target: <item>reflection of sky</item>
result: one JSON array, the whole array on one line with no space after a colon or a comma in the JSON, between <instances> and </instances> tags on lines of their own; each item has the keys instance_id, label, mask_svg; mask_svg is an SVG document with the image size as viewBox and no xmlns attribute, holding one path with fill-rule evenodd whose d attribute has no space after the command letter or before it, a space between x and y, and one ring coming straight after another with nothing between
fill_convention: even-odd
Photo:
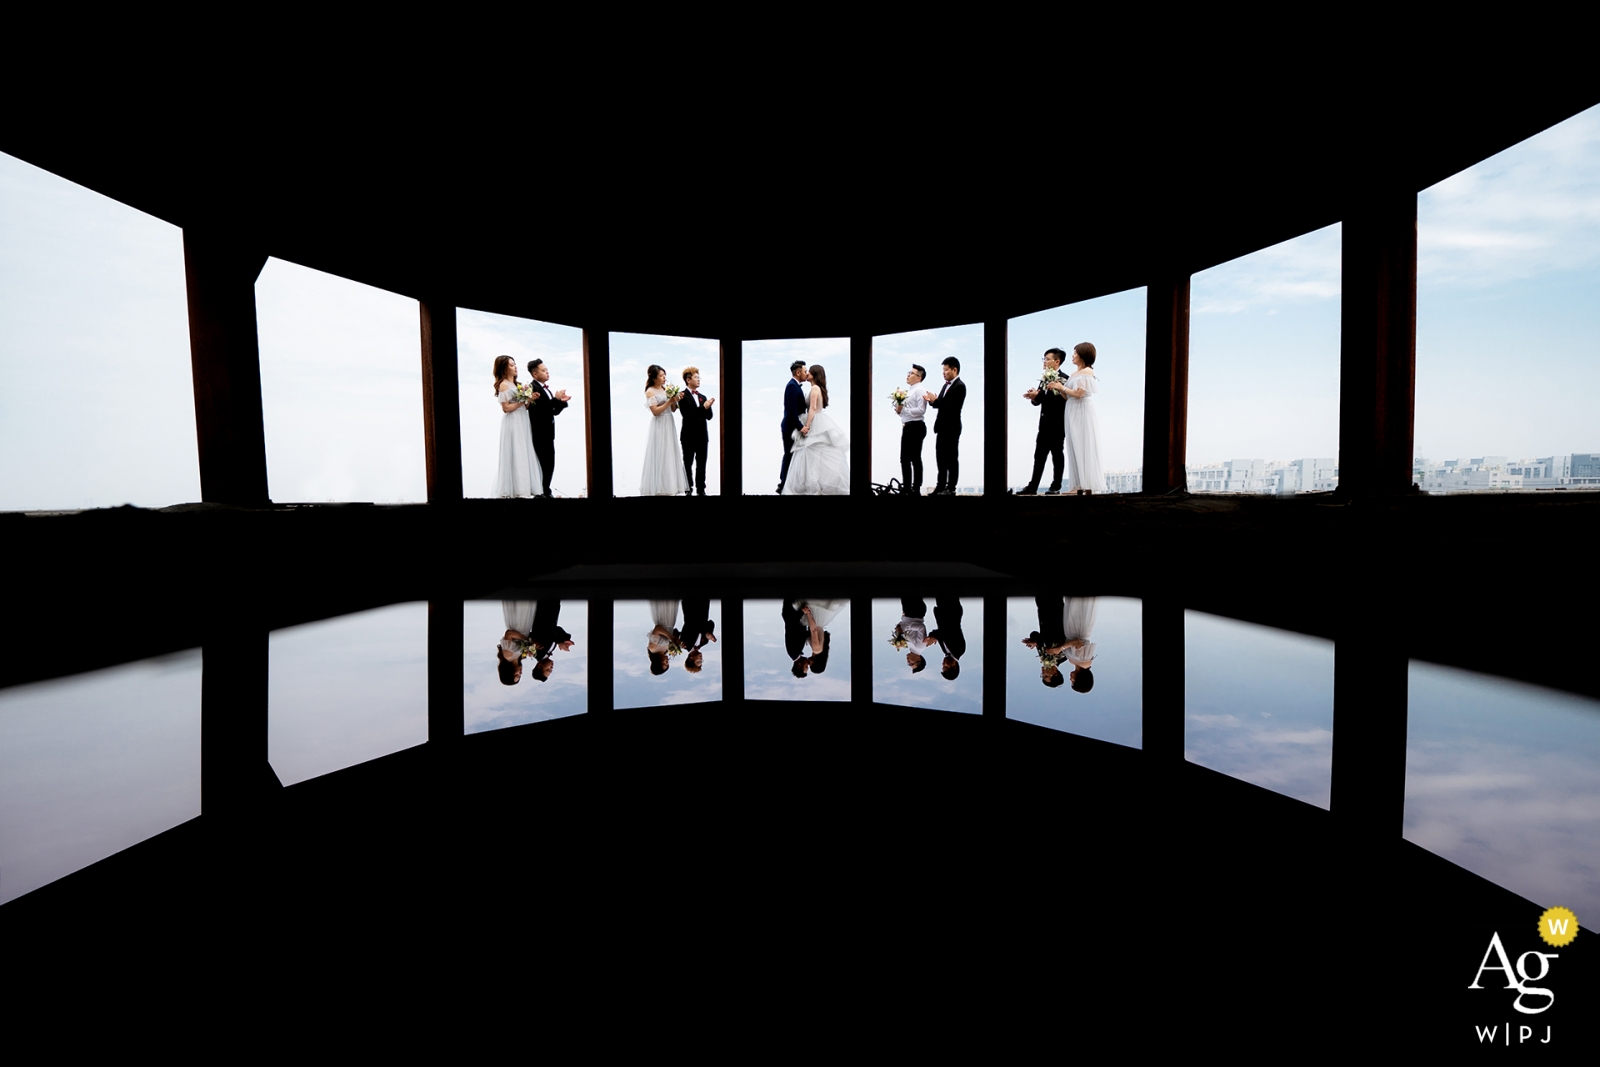
<instances>
[{"instance_id":1,"label":"reflection of sky","mask_svg":"<svg viewBox=\"0 0 1600 1067\"><path fill-rule=\"evenodd\" d=\"M981 597L947 598L962 607L961 630L967 646L959 661L960 670L956 680L946 680L941 673L943 655L938 642L928 646L896 650L889 641L902 616L902 602L897 599L874 599L872 608L873 698L876 702L979 714L982 710L983 601ZM938 627L935 612L936 598L930 595L922 598L926 608L925 625L930 637ZM914 674L906 659L909 651L916 651L926 659L925 669Z\"/></svg>"},{"instance_id":2,"label":"reflection of sky","mask_svg":"<svg viewBox=\"0 0 1600 1067\"><path fill-rule=\"evenodd\" d=\"M1543 906L1568 906L1581 917L1600 915L1600 702L1449 668L1413 662L1409 669L1408 744L1404 835L1408 839Z\"/></svg>"},{"instance_id":3,"label":"reflection of sky","mask_svg":"<svg viewBox=\"0 0 1600 1067\"><path fill-rule=\"evenodd\" d=\"M1185 611L1185 757L1192 762L1327 809L1331 790L1334 646L1330 641L1192 611Z\"/></svg>"},{"instance_id":4,"label":"reflection of sky","mask_svg":"<svg viewBox=\"0 0 1600 1067\"><path fill-rule=\"evenodd\" d=\"M570 633L575 646L569 651L556 650L553 654L554 669L546 682L537 682L531 675L532 660L525 661L522 679L510 688L499 681L497 662L499 643L506 631L502 601L467 601L464 606L464 717L466 733L476 733L587 712L587 601L562 600L558 624Z\"/></svg>"},{"instance_id":5,"label":"reflection of sky","mask_svg":"<svg viewBox=\"0 0 1600 1067\"><path fill-rule=\"evenodd\" d=\"M0 691L0 903L9 901L200 814L201 655L197 650L84 674Z\"/></svg>"},{"instance_id":6,"label":"reflection of sky","mask_svg":"<svg viewBox=\"0 0 1600 1067\"><path fill-rule=\"evenodd\" d=\"M796 679L791 672L792 661L786 651L781 600L746 600L744 606L745 638L745 694L747 699L792 700L831 700L848 701L850 697L850 607L846 603L828 626L829 640L829 659L824 674L808 673L804 679ZM805 654L810 652L807 642Z\"/></svg>"},{"instance_id":7,"label":"reflection of sky","mask_svg":"<svg viewBox=\"0 0 1600 1067\"><path fill-rule=\"evenodd\" d=\"M613 661L614 701L617 708L647 707L722 699L721 611L719 600L712 599L709 612L717 641L707 644L702 651L702 670L695 674L685 669L688 652L668 659L669 669L661 675L651 675L646 643L654 625L648 600L615 600ZM672 629L679 629L685 621L680 606ZM684 635L685 641L693 641L693 636Z\"/></svg>"},{"instance_id":8,"label":"reflection of sky","mask_svg":"<svg viewBox=\"0 0 1600 1067\"><path fill-rule=\"evenodd\" d=\"M1054 729L1137 748L1142 744L1142 658L1141 603L1136 599L1099 596L1093 635L1097 653L1092 668L1094 683L1089 693L1077 693L1068 683L1052 689L1043 685L1037 653L1021 642L1041 626L1034 598L1009 598L1007 602L1006 692L1008 717Z\"/></svg>"},{"instance_id":9,"label":"reflection of sky","mask_svg":"<svg viewBox=\"0 0 1600 1067\"><path fill-rule=\"evenodd\" d=\"M410 602L271 632L269 651L269 761L285 786L425 742L427 738L427 603Z\"/></svg>"}]
</instances>

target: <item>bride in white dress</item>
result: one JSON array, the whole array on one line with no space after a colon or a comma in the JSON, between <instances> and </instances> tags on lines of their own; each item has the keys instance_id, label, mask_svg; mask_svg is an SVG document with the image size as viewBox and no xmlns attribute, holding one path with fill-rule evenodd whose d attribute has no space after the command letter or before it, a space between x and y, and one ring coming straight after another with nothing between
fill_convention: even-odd
<instances>
[{"instance_id":1,"label":"bride in white dress","mask_svg":"<svg viewBox=\"0 0 1600 1067\"><path fill-rule=\"evenodd\" d=\"M790 602L805 620L811 657L804 659L804 669L798 660L793 672L796 677L803 677L807 670L814 674L825 672L830 652L831 637L826 628L844 607L848 606L849 599L813 599L803 598ZM791 479L795 470L791 464Z\"/></svg>"},{"instance_id":2,"label":"bride in white dress","mask_svg":"<svg viewBox=\"0 0 1600 1067\"><path fill-rule=\"evenodd\" d=\"M1097 597L1066 597L1063 611L1063 631L1067 639L1060 656L1074 665L1069 680L1072 690L1087 694L1093 687L1092 665L1097 652L1096 645L1091 639L1097 616Z\"/></svg>"},{"instance_id":3,"label":"bride in white dress","mask_svg":"<svg viewBox=\"0 0 1600 1067\"><path fill-rule=\"evenodd\" d=\"M1065 410L1068 483L1072 490L1081 496L1103 491L1105 484L1100 460L1097 418L1093 398L1098 389L1093 367L1096 357L1095 346L1086 342L1075 346L1071 358L1076 369L1068 378L1064 391L1068 397Z\"/></svg>"},{"instance_id":4,"label":"bride in white dress","mask_svg":"<svg viewBox=\"0 0 1600 1067\"><path fill-rule=\"evenodd\" d=\"M677 410L678 400L668 398L665 391L666 370L658 365L651 365L647 372L646 402L652 417L647 439L640 489L641 495L683 495L690 487L682 459L682 451L672 412Z\"/></svg>"},{"instance_id":5,"label":"bride in white dress","mask_svg":"<svg viewBox=\"0 0 1600 1067\"><path fill-rule=\"evenodd\" d=\"M807 372L812 385L807 419L794 433L791 464L782 495L849 495L849 438L825 410L829 403L825 370L821 365L812 365Z\"/></svg>"},{"instance_id":6,"label":"bride in white dress","mask_svg":"<svg viewBox=\"0 0 1600 1067\"><path fill-rule=\"evenodd\" d=\"M500 436L498 468L493 493L497 497L543 497L543 474L533 449L530 424L526 402L517 396L517 364L511 356L497 356L494 365L495 391L503 413Z\"/></svg>"}]
</instances>

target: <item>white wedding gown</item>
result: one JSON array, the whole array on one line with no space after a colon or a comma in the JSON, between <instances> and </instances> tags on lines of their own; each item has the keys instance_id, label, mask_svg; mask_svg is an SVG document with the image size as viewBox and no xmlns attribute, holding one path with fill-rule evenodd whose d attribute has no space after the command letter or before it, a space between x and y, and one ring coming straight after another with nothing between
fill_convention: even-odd
<instances>
[{"instance_id":1,"label":"white wedding gown","mask_svg":"<svg viewBox=\"0 0 1600 1067\"><path fill-rule=\"evenodd\" d=\"M803 435L798 428L794 431L791 463L782 495L849 495L849 438L825 410L818 410L809 432Z\"/></svg>"},{"instance_id":2,"label":"white wedding gown","mask_svg":"<svg viewBox=\"0 0 1600 1067\"><path fill-rule=\"evenodd\" d=\"M528 637L532 628L537 608L537 601L502 601L503 614L507 630L516 632ZM500 644L501 649L514 654L521 644L514 639L503 638Z\"/></svg>"},{"instance_id":3,"label":"white wedding gown","mask_svg":"<svg viewBox=\"0 0 1600 1067\"><path fill-rule=\"evenodd\" d=\"M534 497L543 495L543 474L533 449L529 417L525 407L519 407L503 414L499 446L499 462L493 493L494 497ZM497 395L502 404L516 399L515 390L508 388Z\"/></svg>"},{"instance_id":4,"label":"white wedding gown","mask_svg":"<svg viewBox=\"0 0 1600 1067\"><path fill-rule=\"evenodd\" d=\"M1104 492L1105 484L1100 457L1097 418L1093 397L1099 391L1094 374L1071 374L1066 383L1069 388L1086 390L1086 395L1080 398L1067 397L1065 411L1066 433L1066 457L1068 472L1068 485L1071 490L1085 489L1098 493Z\"/></svg>"},{"instance_id":5,"label":"white wedding gown","mask_svg":"<svg viewBox=\"0 0 1600 1067\"><path fill-rule=\"evenodd\" d=\"M803 599L792 601L793 609L798 610L809 606L813 620L815 621L819 630L826 631L831 622L850 601L846 598L836 599ZM813 655L821 650L813 649ZM794 474L791 466L791 480Z\"/></svg>"},{"instance_id":6,"label":"white wedding gown","mask_svg":"<svg viewBox=\"0 0 1600 1067\"><path fill-rule=\"evenodd\" d=\"M1096 645L1090 639L1095 625L1097 613L1097 597L1067 597L1064 602L1063 619L1063 631L1067 641L1084 640L1085 644L1067 651L1068 658L1080 662L1092 662L1096 654Z\"/></svg>"},{"instance_id":7,"label":"white wedding gown","mask_svg":"<svg viewBox=\"0 0 1600 1067\"><path fill-rule=\"evenodd\" d=\"M675 421L670 411L659 415L651 414L640 487L641 495L681 495L690 488L682 459L682 453ZM647 408L653 410L669 403L665 394L646 396Z\"/></svg>"}]
</instances>

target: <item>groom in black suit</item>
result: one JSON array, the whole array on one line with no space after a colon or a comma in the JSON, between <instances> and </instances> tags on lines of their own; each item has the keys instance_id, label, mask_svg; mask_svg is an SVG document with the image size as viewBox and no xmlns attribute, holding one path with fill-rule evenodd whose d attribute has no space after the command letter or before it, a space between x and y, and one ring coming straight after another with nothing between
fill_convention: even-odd
<instances>
[{"instance_id":1,"label":"groom in black suit","mask_svg":"<svg viewBox=\"0 0 1600 1067\"><path fill-rule=\"evenodd\" d=\"M965 384L959 379L960 363L955 357L943 359L943 374L946 382L937 396L930 392L925 394L929 406L939 410L934 429L936 437L935 453L938 472L934 495L954 495L957 483L959 438L962 430L961 410L966 394Z\"/></svg>"},{"instance_id":2,"label":"groom in black suit","mask_svg":"<svg viewBox=\"0 0 1600 1067\"><path fill-rule=\"evenodd\" d=\"M791 380L786 387L784 398L784 411L781 427L783 438L783 455L778 492L782 492L791 463L794 431L799 428L806 409L806 396L800 384L808 379L806 364L798 359L791 364Z\"/></svg>"},{"instance_id":3,"label":"groom in black suit","mask_svg":"<svg viewBox=\"0 0 1600 1067\"><path fill-rule=\"evenodd\" d=\"M706 470L709 437L707 424L713 417L713 399L703 397L699 392L700 376L698 368L691 366L683 370L686 397L681 395L678 410L681 417L680 441L687 482L692 488L684 494L696 493L701 497L705 496Z\"/></svg>"},{"instance_id":4,"label":"groom in black suit","mask_svg":"<svg viewBox=\"0 0 1600 1067\"><path fill-rule=\"evenodd\" d=\"M538 398L527 406L534 452L542 470L545 497L552 497L551 486L555 461L553 419L568 406L570 398L565 390L552 392L546 385L550 376L548 368L540 358L529 361L526 367L531 379L531 387Z\"/></svg>"}]
</instances>

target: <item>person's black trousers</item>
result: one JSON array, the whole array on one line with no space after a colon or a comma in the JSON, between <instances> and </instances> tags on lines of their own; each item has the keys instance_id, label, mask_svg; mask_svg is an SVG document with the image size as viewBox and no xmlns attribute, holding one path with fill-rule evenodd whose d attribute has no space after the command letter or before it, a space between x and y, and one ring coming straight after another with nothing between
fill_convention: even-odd
<instances>
[{"instance_id":1,"label":"person's black trousers","mask_svg":"<svg viewBox=\"0 0 1600 1067\"><path fill-rule=\"evenodd\" d=\"M533 438L533 449L542 472L544 496L552 496L551 487L555 462L555 453L553 440L543 440Z\"/></svg>"},{"instance_id":2,"label":"person's black trousers","mask_svg":"<svg viewBox=\"0 0 1600 1067\"><path fill-rule=\"evenodd\" d=\"M705 466L707 461L709 441L706 439L693 443L686 441L681 441L686 480L701 495L705 494L706 474ZM698 476L696 477L696 461L698 461Z\"/></svg>"},{"instance_id":3,"label":"person's black trousers","mask_svg":"<svg viewBox=\"0 0 1600 1067\"><path fill-rule=\"evenodd\" d=\"M792 457L793 440L792 435L794 431L784 426L781 430L783 437L783 458L781 467L779 487L780 492L786 481Z\"/></svg>"},{"instance_id":4,"label":"person's black trousers","mask_svg":"<svg viewBox=\"0 0 1600 1067\"><path fill-rule=\"evenodd\" d=\"M907 492L920 492L923 481L923 470L922 451L927 432L926 422L920 420L903 423L900 457L902 474L901 481Z\"/></svg>"},{"instance_id":5,"label":"person's black trousers","mask_svg":"<svg viewBox=\"0 0 1600 1067\"><path fill-rule=\"evenodd\" d=\"M958 475L958 457L959 433L936 433L936 461L938 469L938 483L935 490L946 489L954 493Z\"/></svg>"},{"instance_id":6,"label":"person's black trousers","mask_svg":"<svg viewBox=\"0 0 1600 1067\"><path fill-rule=\"evenodd\" d=\"M1041 432L1036 438L1036 446L1032 476L1029 485L1029 491L1034 491L1038 489L1047 457L1052 460L1053 472L1053 479L1050 487L1052 491L1059 491L1062 484L1064 465L1064 435L1048 437Z\"/></svg>"}]
</instances>

